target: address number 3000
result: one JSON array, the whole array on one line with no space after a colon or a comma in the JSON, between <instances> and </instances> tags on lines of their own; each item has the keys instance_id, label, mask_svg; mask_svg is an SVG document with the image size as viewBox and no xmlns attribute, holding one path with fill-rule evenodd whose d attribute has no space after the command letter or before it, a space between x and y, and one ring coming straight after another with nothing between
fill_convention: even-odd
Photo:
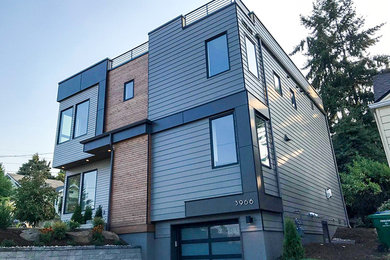
<instances>
[{"instance_id":1,"label":"address number 3000","mask_svg":"<svg viewBox=\"0 0 390 260\"><path fill-rule=\"evenodd\" d=\"M252 205L254 203L253 199L248 199L250 200L244 199L246 200L235 200L235 206L241 206Z\"/></svg>"}]
</instances>

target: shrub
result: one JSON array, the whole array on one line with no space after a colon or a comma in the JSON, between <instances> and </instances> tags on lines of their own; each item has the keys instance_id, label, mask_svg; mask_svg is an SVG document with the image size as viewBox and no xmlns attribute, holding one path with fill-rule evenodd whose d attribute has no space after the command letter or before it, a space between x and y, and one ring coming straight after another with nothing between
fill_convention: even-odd
<instances>
[{"instance_id":1,"label":"shrub","mask_svg":"<svg viewBox=\"0 0 390 260\"><path fill-rule=\"evenodd\" d=\"M59 221L57 222L55 222L53 226L53 235L54 239L62 240L63 239L66 237L67 225L66 223Z\"/></svg>"},{"instance_id":2,"label":"shrub","mask_svg":"<svg viewBox=\"0 0 390 260\"><path fill-rule=\"evenodd\" d=\"M84 222L86 223L87 221L92 219L92 208L89 206L87 206L85 210L84 217Z\"/></svg>"},{"instance_id":3,"label":"shrub","mask_svg":"<svg viewBox=\"0 0 390 260\"><path fill-rule=\"evenodd\" d=\"M103 237L102 232L104 228L104 226L100 224L101 225L96 225L92 230L92 241L94 245L102 245L104 241L104 235ZM96 216L95 219L97 219Z\"/></svg>"},{"instance_id":4,"label":"shrub","mask_svg":"<svg viewBox=\"0 0 390 260\"><path fill-rule=\"evenodd\" d=\"M9 240L5 239L0 243L0 247L12 247L16 246L16 244L13 240Z\"/></svg>"},{"instance_id":5,"label":"shrub","mask_svg":"<svg viewBox=\"0 0 390 260\"><path fill-rule=\"evenodd\" d=\"M39 241L34 241L33 244L35 246L40 247L45 245L43 242Z\"/></svg>"},{"instance_id":6,"label":"shrub","mask_svg":"<svg viewBox=\"0 0 390 260\"><path fill-rule=\"evenodd\" d=\"M80 223L76 222L72 220L71 220L66 224L68 224L69 230L73 231L80 227Z\"/></svg>"},{"instance_id":7,"label":"shrub","mask_svg":"<svg viewBox=\"0 0 390 260\"><path fill-rule=\"evenodd\" d=\"M103 218L102 210L102 206L100 204L95 213L95 218L98 217Z\"/></svg>"},{"instance_id":8,"label":"shrub","mask_svg":"<svg viewBox=\"0 0 390 260\"><path fill-rule=\"evenodd\" d=\"M105 223L104 219L100 217L95 217L93 220L93 226L95 227L99 226L103 226L104 228Z\"/></svg>"},{"instance_id":9,"label":"shrub","mask_svg":"<svg viewBox=\"0 0 390 260\"><path fill-rule=\"evenodd\" d=\"M286 260L299 260L304 258L304 249L301 242L301 239L297 231L296 227L294 223L291 219L286 219L285 224L284 240L283 245L283 259Z\"/></svg>"},{"instance_id":10,"label":"shrub","mask_svg":"<svg viewBox=\"0 0 390 260\"><path fill-rule=\"evenodd\" d=\"M75 210L71 218L71 220L72 220L81 224L82 224L84 219L82 215L82 212L80 204L79 206L78 204L75 208Z\"/></svg>"},{"instance_id":11,"label":"shrub","mask_svg":"<svg viewBox=\"0 0 390 260\"><path fill-rule=\"evenodd\" d=\"M12 217L11 208L3 203L1 204L0 205L0 227L1 229L5 229L10 226L12 225Z\"/></svg>"},{"instance_id":12,"label":"shrub","mask_svg":"<svg viewBox=\"0 0 390 260\"><path fill-rule=\"evenodd\" d=\"M47 245L48 244L50 244L52 240L53 236L53 230L50 226L50 228L44 228L40 230L39 241Z\"/></svg>"},{"instance_id":13,"label":"shrub","mask_svg":"<svg viewBox=\"0 0 390 260\"><path fill-rule=\"evenodd\" d=\"M379 208L376 210L380 212L382 211L385 211L390 210L390 199L388 200L383 202Z\"/></svg>"}]
</instances>

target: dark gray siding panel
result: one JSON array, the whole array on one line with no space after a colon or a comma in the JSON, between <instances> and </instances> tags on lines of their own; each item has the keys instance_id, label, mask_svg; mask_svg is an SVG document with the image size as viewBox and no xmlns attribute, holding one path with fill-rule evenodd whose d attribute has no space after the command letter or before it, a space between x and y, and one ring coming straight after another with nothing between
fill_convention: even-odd
<instances>
[{"instance_id":1,"label":"dark gray siding panel","mask_svg":"<svg viewBox=\"0 0 390 260\"><path fill-rule=\"evenodd\" d=\"M185 201L215 197L242 193L240 166L236 165L212 169L211 156L209 124L209 119L204 119L152 135L152 191L151 217L153 221L185 217Z\"/></svg>"},{"instance_id":2,"label":"dark gray siding panel","mask_svg":"<svg viewBox=\"0 0 390 260\"><path fill-rule=\"evenodd\" d=\"M242 74L242 69L236 17L235 5L231 5L187 27L182 28L182 22L180 17L166 25L154 31L149 34L149 119L155 120L220 98L240 91L244 90ZM230 70L207 79L206 54L205 40L224 32L227 32L229 50Z\"/></svg>"}]
</instances>

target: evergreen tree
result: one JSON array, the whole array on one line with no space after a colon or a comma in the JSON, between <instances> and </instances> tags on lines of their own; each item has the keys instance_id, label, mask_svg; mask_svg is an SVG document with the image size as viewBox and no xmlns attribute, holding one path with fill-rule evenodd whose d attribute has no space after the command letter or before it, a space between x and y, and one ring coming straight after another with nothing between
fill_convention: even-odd
<instances>
[{"instance_id":1,"label":"evergreen tree","mask_svg":"<svg viewBox=\"0 0 390 260\"><path fill-rule=\"evenodd\" d=\"M64 170L60 170L60 171L55 178L57 180L61 180L59 181L65 182L65 175L66 175Z\"/></svg>"},{"instance_id":2,"label":"evergreen tree","mask_svg":"<svg viewBox=\"0 0 390 260\"><path fill-rule=\"evenodd\" d=\"M48 162L44 159L40 160L38 153L37 153L32 156L32 158L28 162L23 164L19 169L20 170L16 173L18 174L25 175L30 175L34 172L38 171L45 175L46 179L47 178L53 179L54 177L51 175L50 170L50 162Z\"/></svg>"},{"instance_id":3,"label":"evergreen tree","mask_svg":"<svg viewBox=\"0 0 390 260\"><path fill-rule=\"evenodd\" d=\"M0 163L0 200L4 200L3 199L8 197L12 194L13 188L11 181L6 177L2 163Z\"/></svg>"},{"instance_id":4,"label":"evergreen tree","mask_svg":"<svg viewBox=\"0 0 390 260\"><path fill-rule=\"evenodd\" d=\"M282 259L287 260L298 260L303 259L305 254L303 246L302 247L301 239L298 233L295 225L293 221L292 220L287 218L285 221L285 230L284 235L283 250L283 254Z\"/></svg>"},{"instance_id":5,"label":"evergreen tree","mask_svg":"<svg viewBox=\"0 0 390 260\"><path fill-rule=\"evenodd\" d=\"M307 63L304 69L310 69L307 76L322 98L327 116L334 144L339 170L345 170L347 165L358 155L380 161L385 163L385 156L373 116L368 106L374 99L372 85L372 78L383 68L389 66L389 55L381 55L370 57L369 48L376 44L380 37L376 35L383 25L381 24L371 28L365 29L365 20L357 15L352 0L316 0L311 15L307 17L301 16L301 22L311 33L296 47L292 54L302 51L307 58Z\"/></svg>"}]
</instances>

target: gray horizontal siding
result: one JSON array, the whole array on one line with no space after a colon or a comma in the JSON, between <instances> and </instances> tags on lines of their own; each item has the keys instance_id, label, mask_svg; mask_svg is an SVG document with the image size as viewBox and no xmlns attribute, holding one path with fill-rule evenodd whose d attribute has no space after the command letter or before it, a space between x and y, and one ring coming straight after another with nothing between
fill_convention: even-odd
<instances>
[{"instance_id":1,"label":"gray horizontal siding","mask_svg":"<svg viewBox=\"0 0 390 260\"><path fill-rule=\"evenodd\" d=\"M58 167L62 165L90 157L91 155L83 152L83 145L79 143L81 141L95 136L96 120L97 112L98 90L98 85L97 85L83 91L60 102L59 109L58 119L57 124L57 132L56 136L53 163L53 167ZM72 139L66 142L57 145L58 131L61 111L70 107L73 106L73 113L72 126L74 125L75 109L75 105L84 101L89 99L89 108L88 127L87 134L75 139ZM73 126L72 128L71 136L73 136Z\"/></svg>"},{"instance_id":2,"label":"gray horizontal siding","mask_svg":"<svg viewBox=\"0 0 390 260\"><path fill-rule=\"evenodd\" d=\"M66 177L85 172L93 170L97 170L97 182L95 200L95 208L93 211L93 216L96 210L100 204L103 210L103 216L107 222L108 208L109 195L110 173L110 159L104 160L92 163L82 166L73 168L66 171ZM69 221L72 215L73 214L62 214L61 219L63 221ZM66 189L64 189L64 200L66 196ZM67 178L65 178L65 188L66 184ZM65 202L62 206L64 207Z\"/></svg>"},{"instance_id":3,"label":"gray horizontal siding","mask_svg":"<svg viewBox=\"0 0 390 260\"><path fill-rule=\"evenodd\" d=\"M280 213L276 213L264 211L262 211L262 216L264 228L265 231L283 231L283 221L282 214Z\"/></svg>"},{"instance_id":4,"label":"gray horizontal siding","mask_svg":"<svg viewBox=\"0 0 390 260\"><path fill-rule=\"evenodd\" d=\"M215 197L242 193L242 189L240 169L239 165L235 165L212 169L209 124L209 119L204 119L152 135L152 185L151 218L154 221L185 217L185 201Z\"/></svg>"},{"instance_id":5,"label":"gray horizontal siding","mask_svg":"<svg viewBox=\"0 0 390 260\"><path fill-rule=\"evenodd\" d=\"M235 5L231 5L183 29L180 17L157 30L149 34L149 119L154 120L160 118L209 102L234 93L244 90L242 74L241 57L239 45L237 23L236 18ZM229 50L230 70L214 77L207 78L206 53L205 41L218 34L225 32L227 32Z\"/></svg>"}]
</instances>

